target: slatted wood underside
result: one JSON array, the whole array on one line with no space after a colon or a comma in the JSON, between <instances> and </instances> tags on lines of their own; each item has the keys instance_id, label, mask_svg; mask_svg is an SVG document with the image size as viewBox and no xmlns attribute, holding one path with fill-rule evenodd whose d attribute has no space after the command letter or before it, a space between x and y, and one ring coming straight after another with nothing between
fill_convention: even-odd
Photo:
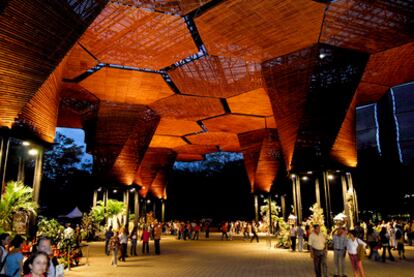
<instances>
[{"instance_id":1,"label":"slatted wood underside","mask_svg":"<svg viewBox=\"0 0 414 277\"><path fill-rule=\"evenodd\" d=\"M175 136L158 135L154 135L151 141L150 146L150 147L157 148L168 148L172 149L181 146L187 145L187 142L182 139L181 137Z\"/></svg>"},{"instance_id":2,"label":"slatted wood underside","mask_svg":"<svg viewBox=\"0 0 414 277\"><path fill-rule=\"evenodd\" d=\"M164 118L182 120L192 120L194 121L223 114L225 113L224 109L219 99L209 98L205 97L201 97L178 95L175 95L162 99L149 106L153 109L162 117Z\"/></svg>"},{"instance_id":3,"label":"slatted wood underside","mask_svg":"<svg viewBox=\"0 0 414 277\"><path fill-rule=\"evenodd\" d=\"M282 153L276 129L267 129L267 131L263 141L257 166L255 177L255 184L254 182L255 191L259 191L270 192L270 189L278 173L282 157Z\"/></svg>"},{"instance_id":4,"label":"slatted wood underside","mask_svg":"<svg viewBox=\"0 0 414 277\"><path fill-rule=\"evenodd\" d=\"M176 160L179 161L186 162L199 161L204 160L204 156L203 155L195 154L190 154L184 153L186 154L178 154Z\"/></svg>"},{"instance_id":5,"label":"slatted wood underside","mask_svg":"<svg viewBox=\"0 0 414 277\"><path fill-rule=\"evenodd\" d=\"M101 101L98 115L98 119L95 138L96 144L93 151L96 157L94 168L95 172L100 176L108 176L123 184L131 184L134 179L135 174L155 131L159 118L153 111L142 105L132 105Z\"/></svg>"},{"instance_id":6,"label":"slatted wood underside","mask_svg":"<svg viewBox=\"0 0 414 277\"><path fill-rule=\"evenodd\" d=\"M160 199L165 199L167 198L166 191L166 187L168 179L167 170L165 169L160 169L157 173L156 177L153 182L150 188L151 190L151 194L157 198Z\"/></svg>"},{"instance_id":7,"label":"slatted wood underside","mask_svg":"<svg viewBox=\"0 0 414 277\"><path fill-rule=\"evenodd\" d=\"M184 120L178 120L162 118L158 126L156 131L156 135L162 135L179 136L183 136L187 134L196 133L202 131L201 127L194 121Z\"/></svg>"},{"instance_id":8,"label":"slatted wood underside","mask_svg":"<svg viewBox=\"0 0 414 277\"><path fill-rule=\"evenodd\" d=\"M367 65L361 82L358 88L358 97L357 105L361 105L369 103L376 102L387 92L389 88L400 84L414 80L414 61L412 58L414 55L414 43L410 43L371 55Z\"/></svg>"},{"instance_id":9,"label":"slatted wood underside","mask_svg":"<svg viewBox=\"0 0 414 277\"><path fill-rule=\"evenodd\" d=\"M408 42L414 40L414 30L413 26L414 12L414 1L410 0L405 1L395 0L388 1L352 0L340 0L332 2L329 6L328 11L324 22L321 37L321 42L344 48L354 49L360 51L374 53L386 50Z\"/></svg>"},{"instance_id":10,"label":"slatted wood underside","mask_svg":"<svg viewBox=\"0 0 414 277\"><path fill-rule=\"evenodd\" d=\"M266 92L263 88L258 88L260 89L253 90L227 99L228 104L232 113L246 114L262 116L266 116L268 117L273 116L273 112L271 104L268 96Z\"/></svg>"},{"instance_id":11,"label":"slatted wood underside","mask_svg":"<svg viewBox=\"0 0 414 277\"><path fill-rule=\"evenodd\" d=\"M256 89L262 86L261 71L260 64L252 62L247 62L239 58L231 58L212 56L208 56L179 67L169 72L170 76L181 92L186 94L224 98L237 95L244 92Z\"/></svg>"},{"instance_id":12,"label":"slatted wood underside","mask_svg":"<svg viewBox=\"0 0 414 277\"><path fill-rule=\"evenodd\" d=\"M80 40L81 44L83 45L102 62L143 68L160 69L170 65L187 57L198 52L198 50L191 37L183 18L156 12L151 12L143 9L111 2L104 9L87 30Z\"/></svg>"},{"instance_id":13,"label":"slatted wood underside","mask_svg":"<svg viewBox=\"0 0 414 277\"><path fill-rule=\"evenodd\" d=\"M140 8L144 8L153 11L182 16L194 10L211 1L212 0L181 0L177 1L163 0L111 0L111 2L120 3L124 5L133 6Z\"/></svg>"},{"instance_id":14,"label":"slatted wood underside","mask_svg":"<svg viewBox=\"0 0 414 277\"><path fill-rule=\"evenodd\" d=\"M192 144L201 145L219 145L223 150L232 151L237 151L240 147L237 135L233 133L219 132L210 132L209 130L209 132L186 136L186 137Z\"/></svg>"},{"instance_id":15,"label":"slatted wood underside","mask_svg":"<svg viewBox=\"0 0 414 277\"><path fill-rule=\"evenodd\" d=\"M237 57L260 62L287 54L309 46L317 42L326 5L306 0L291 1L287 0L253 0L249 1L239 0L229 0L208 11L195 19L199 31L209 53L218 56Z\"/></svg>"},{"instance_id":16,"label":"slatted wood underside","mask_svg":"<svg viewBox=\"0 0 414 277\"><path fill-rule=\"evenodd\" d=\"M339 163L348 167L357 167L357 156L356 133L356 111L357 95L355 95L353 99L343 122L341 128L335 141L330 154L331 158Z\"/></svg>"},{"instance_id":17,"label":"slatted wood underside","mask_svg":"<svg viewBox=\"0 0 414 277\"><path fill-rule=\"evenodd\" d=\"M93 58L90 54L86 52L84 48L81 47L79 43L76 43L69 52L66 56L67 61L64 72L63 77L67 79L73 79L84 73L98 64L99 62Z\"/></svg>"},{"instance_id":18,"label":"slatted wood underside","mask_svg":"<svg viewBox=\"0 0 414 277\"><path fill-rule=\"evenodd\" d=\"M174 162L176 156L175 152L169 149L165 148L149 148L145 154L144 158L136 174L135 178L135 182L146 187L140 190L141 196L146 197L147 192L150 190L159 170L165 168L171 167Z\"/></svg>"},{"instance_id":19,"label":"slatted wood underside","mask_svg":"<svg viewBox=\"0 0 414 277\"><path fill-rule=\"evenodd\" d=\"M108 101L132 104L149 104L174 94L170 88L159 74L117 69L113 68L103 68L81 82L80 85L98 97L99 99Z\"/></svg>"},{"instance_id":20,"label":"slatted wood underside","mask_svg":"<svg viewBox=\"0 0 414 277\"><path fill-rule=\"evenodd\" d=\"M104 3L89 0L89 4L87 12L82 8L76 8L72 1L67 2L33 0L29 1L19 0L11 0L6 2L0 16L0 51L1 55L0 62L0 103L0 125L10 128L25 105L31 100L42 84L56 68L66 53L81 35L91 19L95 17Z\"/></svg>"},{"instance_id":21,"label":"slatted wood underside","mask_svg":"<svg viewBox=\"0 0 414 277\"><path fill-rule=\"evenodd\" d=\"M53 143L55 135L57 123L58 113L60 98L60 94L62 86L62 73L65 65L65 61L62 62L42 85L31 99L23 108L17 120L18 123L26 126L30 126L31 130L41 139L49 143Z\"/></svg>"},{"instance_id":22,"label":"slatted wood underside","mask_svg":"<svg viewBox=\"0 0 414 277\"><path fill-rule=\"evenodd\" d=\"M225 115L205 120L203 122L207 129L212 132L222 132L237 133L241 133L249 131L258 129L262 129L266 127L265 120L263 117L250 116L246 115L241 115L227 114Z\"/></svg>"}]
</instances>

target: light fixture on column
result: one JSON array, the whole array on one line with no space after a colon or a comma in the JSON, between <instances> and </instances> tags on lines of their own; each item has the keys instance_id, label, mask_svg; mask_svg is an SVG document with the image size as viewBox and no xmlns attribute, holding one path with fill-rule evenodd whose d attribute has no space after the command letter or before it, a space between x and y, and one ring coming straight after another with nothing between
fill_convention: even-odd
<instances>
[{"instance_id":1,"label":"light fixture on column","mask_svg":"<svg viewBox=\"0 0 414 277\"><path fill-rule=\"evenodd\" d=\"M303 176L302 179L302 180L307 181L309 178L307 176Z\"/></svg>"},{"instance_id":2,"label":"light fixture on column","mask_svg":"<svg viewBox=\"0 0 414 277\"><path fill-rule=\"evenodd\" d=\"M29 150L28 153L29 155L34 156L38 155L39 151L37 149L33 148Z\"/></svg>"},{"instance_id":3,"label":"light fixture on column","mask_svg":"<svg viewBox=\"0 0 414 277\"><path fill-rule=\"evenodd\" d=\"M22 144L24 146L29 146L30 144L31 143L27 141L23 141Z\"/></svg>"},{"instance_id":4,"label":"light fixture on column","mask_svg":"<svg viewBox=\"0 0 414 277\"><path fill-rule=\"evenodd\" d=\"M331 180L335 179L334 178L334 176L332 175L328 175L328 179Z\"/></svg>"}]
</instances>

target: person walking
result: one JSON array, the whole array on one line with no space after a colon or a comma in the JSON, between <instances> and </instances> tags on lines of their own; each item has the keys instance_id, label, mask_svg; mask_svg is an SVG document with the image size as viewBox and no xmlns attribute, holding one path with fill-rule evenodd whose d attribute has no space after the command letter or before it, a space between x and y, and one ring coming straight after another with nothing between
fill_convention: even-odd
<instances>
[{"instance_id":1,"label":"person walking","mask_svg":"<svg viewBox=\"0 0 414 277\"><path fill-rule=\"evenodd\" d=\"M292 224L290 229L289 232L290 239L291 243L291 251L294 252L296 251L296 245L297 233L297 229L294 224Z\"/></svg>"},{"instance_id":2,"label":"person walking","mask_svg":"<svg viewBox=\"0 0 414 277\"><path fill-rule=\"evenodd\" d=\"M347 239L345 235L344 229L342 227L338 227L333 233L333 237L334 257L334 263L335 271L334 277L340 277L345 276L345 259L346 249Z\"/></svg>"},{"instance_id":3,"label":"person walking","mask_svg":"<svg viewBox=\"0 0 414 277\"><path fill-rule=\"evenodd\" d=\"M110 251L109 242L113 236L114 234L113 229L112 231L112 226L109 226L108 230L105 233L105 253L108 257L110 255Z\"/></svg>"},{"instance_id":4,"label":"person walking","mask_svg":"<svg viewBox=\"0 0 414 277\"><path fill-rule=\"evenodd\" d=\"M368 258L370 259L373 257L375 261L379 260L379 256L377 248L379 241L379 237L378 233L374 229L372 224L370 224L369 226L368 224L367 237L367 243L370 249L369 255Z\"/></svg>"},{"instance_id":5,"label":"person walking","mask_svg":"<svg viewBox=\"0 0 414 277\"><path fill-rule=\"evenodd\" d=\"M388 251L389 257L390 260L393 261L395 260L391 252L391 249L389 239L389 235L387 231L386 227L382 227L380 234L379 233L382 249L383 247L382 258L382 262L384 262L385 264L386 258L386 251Z\"/></svg>"},{"instance_id":6,"label":"person walking","mask_svg":"<svg viewBox=\"0 0 414 277\"><path fill-rule=\"evenodd\" d=\"M160 243L162 231L162 228L161 223L154 227L154 243L155 253L156 255L160 255Z\"/></svg>"},{"instance_id":7,"label":"person walking","mask_svg":"<svg viewBox=\"0 0 414 277\"><path fill-rule=\"evenodd\" d=\"M137 256L137 248L138 230L138 226L135 226L132 231L130 235L131 243L130 252L130 256Z\"/></svg>"},{"instance_id":8,"label":"person walking","mask_svg":"<svg viewBox=\"0 0 414 277\"><path fill-rule=\"evenodd\" d=\"M317 277L328 277L328 273L326 260L327 254L326 236L322 233L318 224L313 224L313 232L311 233L309 238L310 254L314 264L314 270Z\"/></svg>"},{"instance_id":9,"label":"person walking","mask_svg":"<svg viewBox=\"0 0 414 277\"><path fill-rule=\"evenodd\" d=\"M357 237L357 233L355 230L351 230L350 232L349 230L349 238L348 238L346 246L351 263L353 272L355 277L363 277L365 276L363 267L362 262L362 258L364 257L360 257L358 251L358 247L362 247L361 246L365 249L366 245L367 245L364 241Z\"/></svg>"},{"instance_id":10,"label":"person walking","mask_svg":"<svg viewBox=\"0 0 414 277\"><path fill-rule=\"evenodd\" d=\"M257 226L255 222L252 222L251 226L252 236L250 241L252 244L252 241L256 238L257 243L259 243L259 239L258 234L257 235L258 230Z\"/></svg>"},{"instance_id":11,"label":"person walking","mask_svg":"<svg viewBox=\"0 0 414 277\"><path fill-rule=\"evenodd\" d=\"M149 255L149 247L150 233L147 228L148 227L144 227L141 238L142 244L142 254L143 254L147 253L145 254Z\"/></svg>"}]
</instances>

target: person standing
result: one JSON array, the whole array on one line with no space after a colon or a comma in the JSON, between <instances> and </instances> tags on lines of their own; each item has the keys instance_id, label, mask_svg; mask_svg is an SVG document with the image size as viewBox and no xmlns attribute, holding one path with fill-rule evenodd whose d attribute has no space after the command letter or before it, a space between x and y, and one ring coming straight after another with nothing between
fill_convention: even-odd
<instances>
[{"instance_id":1,"label":"person standing","mask_svg":"<svg viewBox=\"0 0 414 277\"><path fill-rule=\"evenodd\" d=\"M292 224L290 229L289 232L290 239L291 243L291 251L294 252L296 251L296 245L297 233L297 229L294 224Z\"/></svg>"},{"instance_id":2,"label":"person standing","mask_svg":"<svg viewBox=\"0 0 414 277\"><path fill-rule=\"evenodd\" d=\"M63 264L59 265L58 258L54 257L52 249L51 241L49 238L43 237L44 238L40 238L38 242L37 251L43 252L47 254L50 260L49 266L47 272L47 277L63 277ZM59 267L61 268L57 270L58 266Z\"/></svg>"},{"instance_id":3,"label":"person standing","mask_svg":"<svg viewBox=\"0 0 414 277\"><path fill-rule=\"evenodd\" d=\"M316 277L327 277L328 273L326 261L327 252L326 243L326 236L322 233L318 224L313 224L313 231L310 235L309 239L310 253L311 257L313 260Z\"/></svg>"},{"instance_id":4,"label":"person standing","mask_svg":"<svg viewBox=\"0 0 414 277\"><path fill-rule=\"evenodd\" d=\"M7 256L8 255L7 248L10 243L11 239L9 234L7 233L2 233L0 236L0 272L1 274L5 274L5 259Z\"/></svg>"},{"instance_id":5,"label":"person standing","mask_svg":"<svg viewBox=\"0 0 414 277\"><path fill-rule=\"evenodd\" d=\"M345 276L345 259L346 249L347 239L345 235L344 231L342 227L338 227L333 233L334 258L334 260L335 272L334 277L340 277Z\"/></svg>"},{"instance_id":6,"label":"person standing","mask_svg":"<svg viewBox=\"0 0 414 277\"><path fill-rule=\"evenodd\" d=\"M149 254L149 247L150 233L147 228L148 227L144 227L141 238L142 244L142 254Z\"/></svg>"},{"instance_id":7,"label":"person standing","mask_svg":"<svg viewBox=\"0 0 414 277\"><path fill-rule=\"evenodd\" d=\"M119 234L118 232L115 232L111 238L109 242L109 247L111 252L112 250L112 261L111 265L112 265L116 267L117 266L118 258L118 253L120 245Z\"/></svg>"},{"instance_id":8,"label":"person standing","mask_svg":"<svg viewBox=\"0 0 414 277\"><path fill-rule=\"evenodd\" d=\"M19 277L21 276L23 261L24 256L21 252L21 247L24 241L24 240L20 235L16 235L10 243L11 249L6 259L5 268L6 266L5 274L11 277Z\"/></svg>"},{"instance_id":9,"label":"person standing","mask_svg":"<svg viewBox=\"0 0 414 277\"><path fill-rule=\"evenodd\" d=\"M205 234L205 238L208 239L209 239L209 235L210 231L209 222L206 222L204 228Z\"/></svg>"},{"instance_id":10,"label":"person standing","mask_svg":"<svg viewBox=\"0 0 414 277\"><path fill-rule=\"evenodd\" d=\"M154 227L154 243L155 253L156 255L160 255L160 243L162 231L162 228L161 223Z\"/></svg>"},{"instance_id":11,"label":"person standing","mask_svg":"<svg viewBox=\"0 0 414 277\"><path fill-rule=\"evenodd\" d=\"M105 253L108 257L110 253L110 250L109 243L114 234L114 232L112 230L112 226L109 226L108 230L105 233Z\"/></svg>"},{"instance_id":12,"label":"person standing","mask_svg":"<svg viewBox=\"0 0 414 277\"><path fill-rule=\"evenodd\" d=\"M43 277L47 276L47 271L49 263L50 263L49 258L47 253L43 252L35 252L29 257L25 263L26 267L25 265L24 272L24 277Z\"/></svg>"},{"instance_id":13,"label":"person standing","mask_svg":"<svg viewBox=\"0 0 414 277\"><path fill-rule=\"evenodd\" d=\"M199 236L200 230L201 228L199 223L198 222L194 228L194 233L193 240L199 240Z\"/></svg>"},{"instance_id":14,"label":"person standing","mask_svg":"<svg viewBox=\"0 0 414 277\"><path fill-rule=\"evenodd\" d=\"M349 238L347 241L346 247L349 255L352 267L354 274L355 277L363 277L365 276L361 258L359 257L358 256L358 247L361 245L365 248L367 244L362 240L357 237L357 234L355 230L351 230L350 232L349 230Z\"/></svg>"},{"instance_id":15,"label":"person standing","mask_svg":"<svg viewBox=\"0 0 414 277\"><path fill-rule=\"evenodd\" d=\"M402 259L406 259L405 254L404 243L404 239L402 227L399 225L397 225L396 228L395 239L396 237L397 248L400 261Z\"/></svg>"},{"instance_id":16,"label":"person standing","mask_svg":"<svg viewBox=\"0 0 414 277\"><path fill-rule=\"evenodd\" d=\"M378 233L374 229L372 224L370 224L369 226L368 224L367 237L367 243L370 249L369 255L368 258L370 259L373 257L376 262L379 258L379 255L377 250L377 246L379 241L379 237Z\"/></svg>"},{"instance_id":17,"label":"person standing","mask_svg":"<svg viewBox=\"0 0 414 277\"><path fill-rule=\"evenodd\" d=\"M128 233L126 228L123 228L120 235L119 236L120 243L121 247L121 258L120 256L121 261L125 262L127 260L125 260L127 253L128 234Z\"/></svg>"}]
</instances>

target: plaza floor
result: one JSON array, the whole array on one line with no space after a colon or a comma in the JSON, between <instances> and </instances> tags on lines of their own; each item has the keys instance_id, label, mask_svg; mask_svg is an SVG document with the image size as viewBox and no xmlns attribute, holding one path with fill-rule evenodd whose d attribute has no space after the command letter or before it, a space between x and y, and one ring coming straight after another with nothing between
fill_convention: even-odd
<instances>
[{"instance_id":1,"label":"plaza floor","mask_svg":"<svg viewBox=\"0 0 414 277\"><path fill-rule=\"evenodd\" d=\"M179 241L171 237L163 237L161 241L161 255L156 257L153 253L153 246L150 242L150 256L143 256L140 252L138 257L128 257L126 262L119 262L117 268L110 265L111 258L103 253L103 242L90 243L90 247L88 265L76 267L65 273L66 277L111 276L122 276L181 277L194 276L198 277L235 276L314 276L312 261L308 253L293 253L288 250L269 248L264 238L258 243L251 243L238 238L231 241L221 241L218 233L213 235L210 240L188 241ZM365 260L364 264L366 276L384 277L388 276L397 277L414 276L414 247L406 247L407 260L391 262L382 263ZM333 276L333 255L331 250L328 255L328 262L329 276ZM346 257L347 276L352 276L349 259ZM82 263L87 262L84 257ZM394 256L398 254L393 251Z\"/></svg>"}]
</instances>

